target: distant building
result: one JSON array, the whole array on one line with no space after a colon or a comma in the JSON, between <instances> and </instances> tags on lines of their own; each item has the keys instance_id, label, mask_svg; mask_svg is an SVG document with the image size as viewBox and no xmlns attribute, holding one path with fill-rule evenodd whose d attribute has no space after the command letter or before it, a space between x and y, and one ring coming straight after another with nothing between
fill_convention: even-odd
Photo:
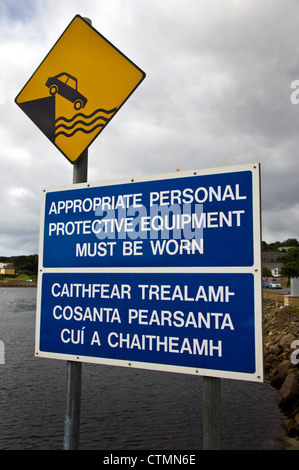
<instances>
[{"instance_id":1,"label":"distant building","mask_svg":"<svg viewBox=\"0 0 299 470\"><path fill-rule=\"evenodd\" d=\"M12 264L4 263L0 263L0 275L15 275L15 269L13 265Z\"/></svg>"},{"instance_id":2,"label":"distant building","mask_svg":"<svg viewBox=\"0 0 299 470\"><path fill-rule=\"evenodd\" d=\"M263 266L265 263L275 263L282 258L283 254L279 252L262 252L262 262Z\"/></svg>"},{"instance_id":3,"label":"distant building","mask_svg":"<svg viewBox=\"0 0 299 470\"><path fill-rule=\"evenodd\" d=\"M262 265L270 269L271 273L272 273L272 277L280 277L281 275L281 269L283 265L283 263L265 263Z\"/></svg>"},{"instance_id":4,"label":"distant building","mask_svg":"<svg viewBox=\"0 0 299 470\"><path fill-rule=\"evenodd\" d=\"M282 274L280 274L281 267L282 269L283 264L280 260L283 255L281 252L263 252L262 255L262 266L269 268L271 272L273 277L278 277Z\"/></svg>"}]
</instances>

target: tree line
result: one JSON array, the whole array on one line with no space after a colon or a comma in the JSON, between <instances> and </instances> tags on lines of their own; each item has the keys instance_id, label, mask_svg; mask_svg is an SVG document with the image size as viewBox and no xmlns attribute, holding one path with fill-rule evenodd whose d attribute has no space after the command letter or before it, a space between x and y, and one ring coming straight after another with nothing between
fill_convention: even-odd
<instances>
[{"instance_id":1,"label":"tree line","mask_svg":"<svg viewBox=\"0 0 299 470\"><path fill-rule=\"evenodd\" d=\"M279 241L269 244L263 241L262 244L262 251L278 251L278 248L289 247L293 247L285 251L281 251L281 257L278 259L283 265L281 269L281 276L288 277L290 283L290 278L294 278L299 277L299 243L297 239L293 238L289 238L283 242L279 242ZM264 273L264 267L263 270Z\"/></svg>"},{"instance_id":2,"label":"tree line","mask_svg":"<svg viewBox=\"0 0 299 470\"><path fill-rule=\"evenodd\" d=\"M284 263L281 269L281 275L284 276L288 277L289 282L290 282L290 278L294 278L299 277L299 247L297 247L290 249L282 258L282 262Z\"/></svg>"},{"instance_id":3,"label":"tree line","mask_svg":"<svg viewBox=\"0 0 299 470\"><path fill-rule=\"evenodd\" d=\"M24 255L7 257L3 256L0 256L0 262L2 263L11 264L15 267L16 275L25 274L36 278L38 273L38 254L32 255Z\"/></svg>"},{"instance_id":4,"label":"tree line","mask_svg":"<svg viewBox=\"0 0 299 470\"><path fill-rule=\"evenodd\" d=\"M297 239L293 238L290 238L282 242L278 241L268 244L264 241L262 241L262 251L264 252L275 251L273 252L278 251L278 248L289 247L299 247L299 243Z\"/></svg>"}]
</instances>

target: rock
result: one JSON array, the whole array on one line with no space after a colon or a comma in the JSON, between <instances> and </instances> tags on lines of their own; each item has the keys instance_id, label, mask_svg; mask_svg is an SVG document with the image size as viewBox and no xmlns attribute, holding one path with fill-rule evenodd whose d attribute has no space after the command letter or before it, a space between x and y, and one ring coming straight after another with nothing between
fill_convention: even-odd
<instances>
[{"instance_id":1,"label":"rock","mask_svg":"<svg viewBox=\"0 0 299 470\"><path fill-rule=\"evenodd\" d=\"M295 437L297 433L297 423L291 418L289 418L284 421L283 426L286 432L289 437Z\"/></svg>"},{"instance_id":2,"label":"rock","mask_svg":"<svg viewBox=\"0 0 299 470\"><path fill-rule=\"evenodd\" d=\"M272 346L276 344L275 343L274 341L271 341L265 344L265 348L268 349Z\"/></svg>"},{"instance_id":3,"label":"rock","mask_svg":"<svg viewBox=\"0 0 299 470\"><path fill-rule=\"evenodd\" d=\"M292 363L291 356L295 349L290 347L294 340L299 340L299 307L289 306L278 308L272 296L268 297L263 297L263 328L264 362L265 372L270 380L272 386L278 389L277 396L277 401L280 407L287 418L284 425L287 435L291 438L295 438L299 440L299 364Z\"/></svg>"},{"instance_id":4,"label":"rock","mask_svg":"<svg viewBox=\"0 0 299 470\"><path fill-rule=\"evenodd\" d=\"M278 343L278 346L281 348L290 348L291 346L291 344L296 338L293 334L289 333L289 334L282 336Z\"/></svg>"},{"instance_id":5,"label":"rock","mask_svg":"<svg viewBox=\"0 0 299 470\"><path fill-rule=\"evenodd\" d=\"M272 355L274 354L271 354L267 355L264 361L264 367L267 374L270 378L274 376L276 372L273 372L277 370L275 368L279 365L279 361L278 356Z\"/></svg>"},{"instance_id":6,"label":"rock","mask_svg":"<svg viewBox=\"0 0 299 470\"><path fill-rule=\"evenodd\" d=\"M273 354L277 356L281 353L281 348L277 345L273 344L275 345L270 345L268 351Z\"/></svg>"},{"instance_id":7,"label":"rock","mask_svg":"<svg viewBox=\"0 0 299 470\"><path fill-rule=\"evenodd\" d=\"M286 377L280 389L277 394L276 399L280 408L285 409L289 407L295 401L299 398L298 374L291 372Z\"/></svg>"},{"instance_id":8,"label":"rock","mask_svg":"<svg viewBox=\"0 0 299 470\"><path fill-rule=\"evenodd\" d=\"M270 376L271 385L276 388L280 388L283 384L287 376L290 365L290 360L287 359L283 361L269 374Z\"/></svg>"}]
</instances>

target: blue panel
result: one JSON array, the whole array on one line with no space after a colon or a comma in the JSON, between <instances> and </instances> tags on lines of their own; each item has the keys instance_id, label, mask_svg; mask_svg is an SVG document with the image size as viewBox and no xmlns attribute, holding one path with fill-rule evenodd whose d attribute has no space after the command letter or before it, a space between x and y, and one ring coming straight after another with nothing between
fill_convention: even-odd
<instances>
[{"instance_id":1,"label":"blue panel","mask_svg":"<svg viewBox=\"0 0 299 470\"><path fill-rule=\"evenodd\" d=\"M43 273L42 278L41 323L40 330L40 350L46 352L148 363L246 373L255 373L254 300L253 274L141 273Z\"/></svg>"},{"instance_id":2,"label":"blue panel","mask_svg":"<svg viewBox=\"0 0 299 470\"><path fill-rule=\"evenodd\" d=\"M43 267L159 267L163 266L194 267L253 266L253 218L252 195L252 171L241 171L229 173L177 178L118 185L50 192L46 194L44 236ZM111 201L110 207L106 201Z\"/></svg>"}]
</instances>

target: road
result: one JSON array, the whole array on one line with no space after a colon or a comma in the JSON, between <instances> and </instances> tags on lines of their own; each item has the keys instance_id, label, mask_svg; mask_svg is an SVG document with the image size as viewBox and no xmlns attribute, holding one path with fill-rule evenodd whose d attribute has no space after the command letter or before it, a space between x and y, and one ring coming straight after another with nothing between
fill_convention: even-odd
<instances>
[{"instance_id":1,"label":"road","mask_svg":"<svg viewBox=\"0 0 299 470\"><path fill-rule=\"evenodd\" d=\"M290 288L273 289L267 288L263 288L263 291L267 292L271 292L280 294L285 295L290 295Z\"/></svg>"}]
</instances>

